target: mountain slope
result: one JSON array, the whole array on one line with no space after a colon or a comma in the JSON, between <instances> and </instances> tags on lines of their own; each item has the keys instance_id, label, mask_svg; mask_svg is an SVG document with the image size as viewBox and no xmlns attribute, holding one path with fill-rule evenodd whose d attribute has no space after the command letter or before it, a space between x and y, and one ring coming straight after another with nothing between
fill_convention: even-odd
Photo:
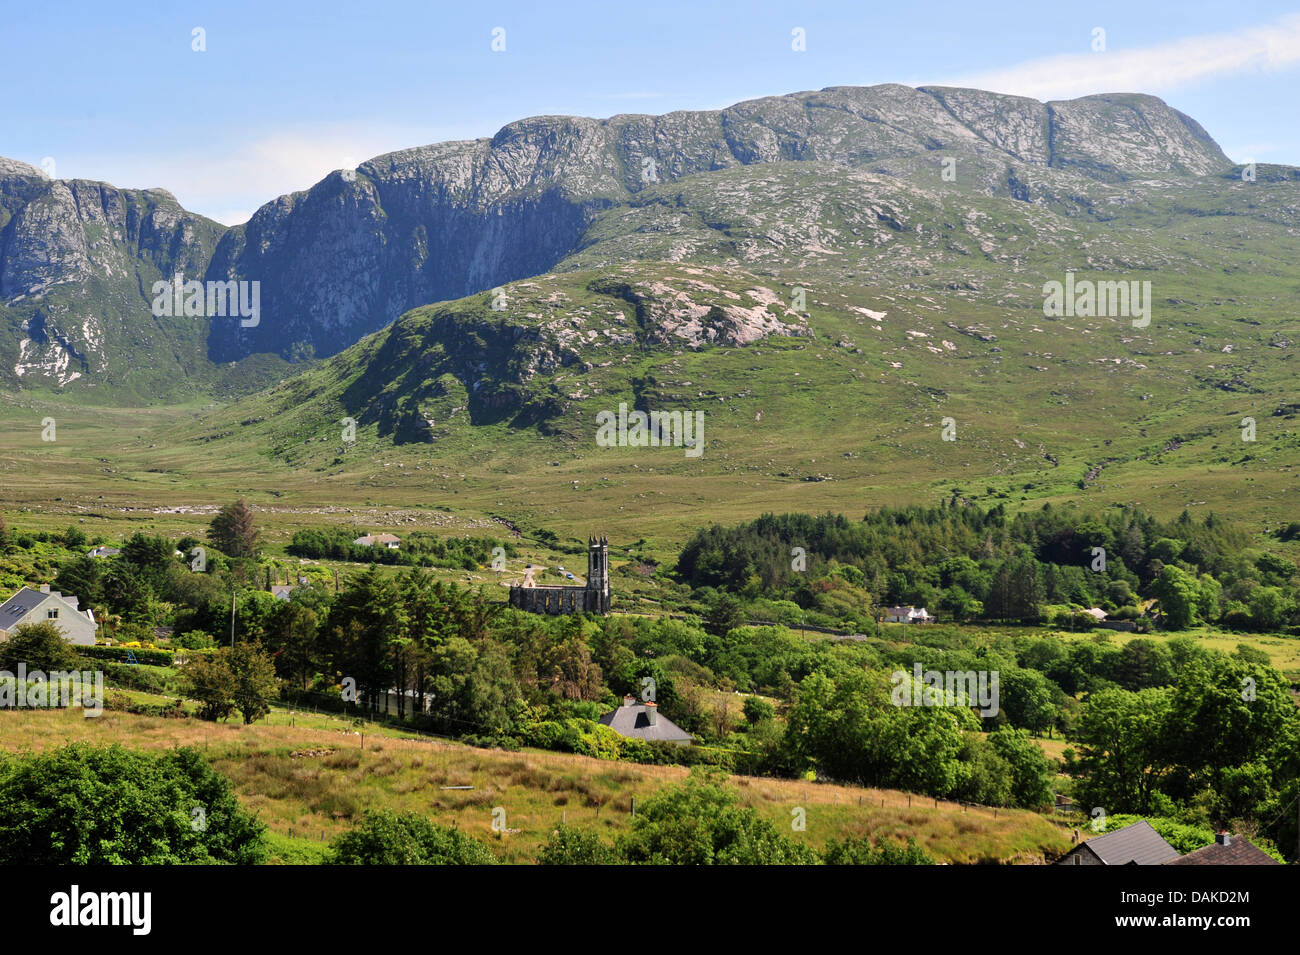
<instances>
[{"instance_id":1,"label":"mountain slope","mask_svg":"<svg viewBox=\"0 0 1300 955\"><path fill-rule=\"evenodd\" d=\"M72 384L113 392L103 400L147 401L163 395L179 396L219 382L220 374L204 357L208 320L153 315L152 284L181 272L192 279L202 275L225 227L184 210L164 189L126 190L86 180L50 180L34 167L0 159L0 330L0 380L22 385L63 387ZM250 374L244 389L266 378Z\"/></svg>"},{"instance_id":2,"label":"mountain slope","mask_svg":"<svg viewBox=\"0 0 1300 955\"><path fill-rule=\"evenodd\" d=\"M912 191L922 162L933 163L936 150L965 158L971 187L1012 196L1006 179L1036 183L1025 199L1069 198L1093 185L1153 175L1201 175L1228 167L1229 161L1199 125L1151 96L1118 95L1047 104L987 92L888 86L841 88L750 101L721 111L617 116L604 120L542 116L510 124L491 139L441 144L382 156L360 166L354 176L336 173L309 191L263 207L248 224L224 235L209 276L261 278L272 321L250 330L228 324L215 327L211 354L222 361L261 351L284 353L308 343L317 355L330 355L417 305L461 296L548 270L589 241L586 232L596 220L662 184L743 167L812 162L833 180L842 168L875 170L878 194ZM1005 174L1019 165L1057 170L1055 177ZM808 197L827 194L824 185L809 181ZM797 248L786 249L785 265L794 264Z\"/></svg>"},{"instance_id":3,"label":"mountain slope","mask_svg":"<svg viewBox=\"0 0 1300 955\"><path fill-rule=\"evenodd\" d=\"M163 190L119 190L102 183L48 181L32 166L0 162L0 320L14 333L0 344L0 381L19 386L103 386L104 400L136 401L156 392L259 385L291 359L335 354L415 306L463 296L545 271L640 258L743 262L753 270L800 268L841 253L901 275L964 265L974 257L996 265L990 250L1012 235L1029 246L1055 225L1041 210L1069 218L1105 218L1112 202L1136 203L1229 168L1228 160L1198 124L1153 97L1121 94L1050 103L971 90L885 86L836 88L749 101L720 111L586 118L538 117L509 124L491 139L446 143L384 155L264 206L243 226L227 229L186 212ZM190 278L260 282L262 318L255 328L226 319L158 318L150 314L151 284L180 270ZM922 264L897 261L895 238L912 238L927 246ZM275 356L230 370L223 364L256 355ZM952 181L940 177L945 159L954 160Z\"/></svg>"}]
</instances>

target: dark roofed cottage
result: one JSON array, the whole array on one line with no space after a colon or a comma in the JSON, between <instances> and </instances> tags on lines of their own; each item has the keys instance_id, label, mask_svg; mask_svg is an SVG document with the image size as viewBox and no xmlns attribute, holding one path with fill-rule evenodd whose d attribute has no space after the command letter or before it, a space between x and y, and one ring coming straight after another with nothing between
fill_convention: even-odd
<instances>
[{"instance_id":1,"label":"dark roofed cottage","mask_svg":"<svg viewBox=\"0 0 1300 955\"><path fill-rule=\"evenodd\" d=\"M1216 835L1216 842L1165 864L1173 865L1280 865L1277 861L1242 837L1233 838L1226 831Z\"/></svg>"},{"instance_id":2,"label":"dark roofed cottage","mask_svg":"<svg viewBox=\"0 0 1300 955\"><path fill-rule=\"evenodd\" d=\"M630 695L625 697L621 707L600 717L600 722L626 737L688 745L693 741L693 736L680 728L670 720L659 714L656 703L639 701Z\"/></svg>"},{"instance_id":3,"label":"dark roofed cottage","mask_svg":"<svg viewBox=\"0 0 1300 955\"><path fill-rule=\"evenodd\" d=\"M1179 853L1154 830L1145 819L1117 830L1097 836L1078 845L1058 861L1057 865L1162 865L1179 858Z\"/></svg>"}]
</instances>

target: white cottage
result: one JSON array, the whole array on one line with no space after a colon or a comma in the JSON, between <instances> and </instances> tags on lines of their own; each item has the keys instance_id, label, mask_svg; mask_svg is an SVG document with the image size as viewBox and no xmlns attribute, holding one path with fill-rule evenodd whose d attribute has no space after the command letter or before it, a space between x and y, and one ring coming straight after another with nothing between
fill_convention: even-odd
<instances>
[{"instance_id":1,"label":"white cottage","mask_svg":"<svg viewBox=\"0 0 1300 955\"><path fill-rule=\"evenodd\" d=\"M884 622L899 623L928 623L934 619L924 607L918 608L911 606L888 607L884 614Z\"/></svg>"},{"instance_id":2,"label":"white cottage","mask_svg":"<svg viewBox=\"0 0 1300 955\"><path fill-rule=\"evenodd\" d=\"M7 641L19 625L48 621L54 623L70 643L81 646L94 645L97 627L91 609L80 609L78 597L50 590L49 585L42 585L38 591L24 586L0 606L0 642Z\"/></svg>"}]
</instances>

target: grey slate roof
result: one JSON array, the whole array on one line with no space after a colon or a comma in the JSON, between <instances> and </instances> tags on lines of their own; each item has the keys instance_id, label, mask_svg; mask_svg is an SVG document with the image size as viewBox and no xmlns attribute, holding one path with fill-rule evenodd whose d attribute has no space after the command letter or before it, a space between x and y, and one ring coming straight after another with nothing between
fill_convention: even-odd
<instances>
[{"instance_id":1,"label":"grey slate roof","mask_svg":"<svg viewBox=\"0 0 1300 955\"><path fill-rule=\"evenodd\" d=\"M1169 865L1279 865L1277 861L1242 837L1232 836L1227 846L1216 842L1167 863Z\"/></svg>"},{"instance_id":2,"label":"grey slate roof","mask_svg":"<svg viewBox=\"0 0 1300 955\"><path fill-rule=\"evenodd\" d=\"M599 721L624 736L652 741L689 742L693 740L693 736L677 726L660 713L657 717L655 724L651 725L646 715L644 703L637 702L629 705L625 704L617 709L601 716Z\"/></svg>"},{"instance_id":3,"label":"grey slate roof","mask_svg":"<svg viewBox=\"0 0 1300 955\"><path fill-rule=\"evenodd\" d=\"M0 606L0 629L7 629L51 596L24 586Z\"/></svg>"},{"instance_id":4,"label":"grey slate roof","mask_svg":"<svg viewBox=\"0 0 1300 955\"><path fill-rule=\"evenodd\" d=\"M1107 865L1161 865L1179 858L1179 853L1156 832L1145 819L1117 830L1086 840L1084 844Z\"/></svg>"}]
</instances>

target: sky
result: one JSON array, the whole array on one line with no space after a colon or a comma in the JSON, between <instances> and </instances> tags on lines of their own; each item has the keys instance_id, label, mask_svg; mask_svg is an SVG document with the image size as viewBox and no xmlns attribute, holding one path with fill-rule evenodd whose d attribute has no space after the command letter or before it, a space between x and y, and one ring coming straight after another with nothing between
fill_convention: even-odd
<instances>
[{"instance_id":1,"label":"sky","mask_svg":"<svg viewBox=\"0 0 1300 955\"><path fill-rule=\"evenodd\" d=\"M0 155L40 166L58 178L102 179L122 188L167 188L186 208L234 225L280 194L308 188L328 173L390 151L444 140L489 137L512 120L540 114L610 115L721 108L746 99L833 86L894 83L972 86L1047 100L1114 92L1152 93L1200 122L1236 162L1300 163L1300 2L962 2L727 2L656 0L527 3L376 0L366 3L260 0L20 3L0 0L0 38L6 89L0 123Z\"/></svg>"}]
</instances>

